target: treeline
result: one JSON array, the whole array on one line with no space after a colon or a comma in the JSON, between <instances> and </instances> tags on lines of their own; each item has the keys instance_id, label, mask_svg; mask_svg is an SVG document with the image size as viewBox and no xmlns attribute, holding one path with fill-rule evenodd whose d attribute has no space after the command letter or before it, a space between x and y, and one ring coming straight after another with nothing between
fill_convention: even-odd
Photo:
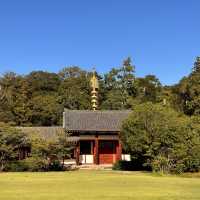
<instances>
[{"instance_id":1,"label":"treeline","mask_svg":"<svg viewBox=\"0 0 200 200\"><path fill-rule=\"evenodd\" d=\"M59 73L52 73L41 71L34 71L27 75L18 75L13 72L5 73L0 79L0 84L1 88L0 93L0 121L19 126L46 126L61 125L62 121L62 113L64 108L73 109L91 109L90 96L91 89L90 86L90 81L91 73L75 66L63 68ZM127 109L131 108L133 101L150 101L155 102L162 101L162 86L158 79L153 75L149 75L143 78L139 78L135 77L135 68L132 64L130 58L128 58L123 62L121 67L114 68L104 75L98 75L100 84L99 99L99 109Z\"/></svg>"},{"instance_id":2,"label":"treeline","mask_svg":"<svg viewBox=\"0 0 200 200\"><path fill-rule=\"evenodd\" d=\"M1 88L0 93L0 121L19 126L46 126L61 125L62 121L62 113L64 108L73 109L91 109L90 96L90 82L91 72L86 71L76 66L63 68L59 73L52 73L41 71L34 71L27 75L18 75L13 72L5 73L0 79L0 84ZM106 109L110 110L119 109L129 109L135 104L147 102L157 103L162 102L180 112L190 116L200 114L200 85L199 81L200 77L200 58L197 57L190 75L182 79L178 84L171 86L162 86L158 78L153 75L148 75L142 78L135 76L135 67L132 63L130 58L125 59L121 66L112 69L107 73L103 75L98 75L100 84L99 99L99 109Z\"/></svg>"}]
</instances>

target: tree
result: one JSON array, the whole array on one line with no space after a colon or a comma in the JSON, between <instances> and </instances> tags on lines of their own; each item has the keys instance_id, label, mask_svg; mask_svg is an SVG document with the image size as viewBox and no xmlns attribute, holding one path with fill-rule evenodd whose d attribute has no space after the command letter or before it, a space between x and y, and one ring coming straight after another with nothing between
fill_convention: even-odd
<instances>
[{"instance_id":1,"label":"tree","mask_svg":"<svg viewBox=\"0 0 200 200\"><path fill-rule=\"evenodd\" d=\"M62 118L62 114L63 110L61 105L59 104L59 100L58 96L51 94L52 95L45 94L47 95L40 95L33 97L29 103L30 103L31 108L32 112L30 113L29 120L30 118L29 122L30 122L36 126L50 126L57 125L61 124Z\"/></svg>"},{"instance_id":2,"label":"tree","mask_svg":"<svg viewBox=\"0 0 200 200\"><path fill-rule=\"evenodd\" d=\"M168 107L157 105L150 103L146 103L135 106L133 112L127 120L123 123L121 134L121 138L123 142L126 149L130 151L132 155L139 156L136 158L144 160L144 165L150 166L153 170L167 172L179 172L186 171L199 170L200 162L200 152L196 150L200 147L200 140L199 129L193 127L195 123L188 118L178 113L172 109ZM193 163L192 165L188 163Z\"/></svg>"},{"instance_id":3,"label":"tree","mask_svg":"<svg viewBox=\"0 0 200 200\"><path fill-rule=\"evenodd\" d=\"M56 134L55 138L49 139L45 139L33 132L30 136L31 136L31 142L32 148L30 157L33 159L28 158L30 159L27 160L33 162L32 164L36 167L32 168L31 168L30 164L28 168L29 168L33 170L41 170L35 166L34 162L38 162L40 163L42 168L40 169L45 170L63 170L64 168L64 160L71 157L71 153L74 147L73 143L68 142L69 133L65 133L64 131L58 131ZM43 162L44 165L42 165Z\"/></svg>"},{"instance_id":4,"label":"tree","mask_svg":"<svg viewBox=\"0 0 200 200\"><path fill-rule=\"evenodd\" d=\"M15 107L17 99L17 96L19 96L20 92L19 93L20 84L22 77L15 74L16 73L10 72L4 74L2 78L1 76L0 83L1 88L0 95L0 121L5 122L13 123L15 124L17 123L15 117Z\"/></svg>"},{"instance_id":5,"label":"tree","mask_svg":"<svg viewBox=\"0 0 200 200\"><path fill-rule=\"evenodd\" d=\"M198 57L197 57L193 67L193 71L190 73L188 77L186 77L182 78L180 82L175 86L174 95L176 96L177 102L179 105L180 110L186 114L191 116L194 115L199 115L200 113L200 81L199 83L200 75L200 58Z\"/></svg>"},{"instance_id":6,"label":"tree","mask_svg":"<svg viewBox=\"0 0 200 200\"><path fill-rule=\"evenodd\" d=\"M58 100L58 88L60 87L61 79L57 74L40 71L35 71L25 76L20 76L13 73L6 73L0 80L1 89L0 104L0 121L7 122L20 126L43 125L57 125L60 123L60 119L62 107Z\"/></svg>"},{"instance_id":7,"label":"tree","mask_svg":"<svg viewBox=\"0 0 200 200\"><path fill-rule=\"evenodd\" d=\"M18 130L3 123L0 123L0 171L3 171L7 164L11 161L17 160L19 159L19 155L21 150L26 147L30 147L30 141L26 135L19 130Z\"/></svg>"},{"instance_id":8,"label":"tree","mask_svg":"<svg viewBox=\"0 0 200 200\"><path fill-rule=\"evenodd\" d=\"M89 109L91 108L90 101L90 80L87 72L77 67L68 67L70 68L65 68L59 72L59 75L63 81L59 89L59 100L62 105L63 108L74 109Z\"/></svg>"},{"instance_id":9,"label":"tree","mask_svg":"<svg viewBox=\"0 0 200 200\"><path fill-rule=\"evenodd\" d=\"M30 90L33 96L37 96L41 94L50 94L58 91L58 89L61 83L61 80L58 74L54 73L52 73L41 71L34 71L32 72L26 76L26 79L28 83L29 87Z\"/></svg>"},{"instance_id":10,"label":"tree","mask_svg":"<svg viewBox=\"0 0 200 200\"><path fill-rule=\"evenodd\" d=\"M161 101L161 97L162 87L160 81L153 75L148 75L143 78L137 78L135 83L137 87L137 99L141 102L145 102L150 101L155 103Z\"/></svg>"},{"instance_id":11,"label":"tree","mask_svg":"<svg viewBox=\"0 0 200 200\"><path fill-rule=\"evenodd\" d=\"M105 74L104 78L105 84L105 88L104 93L105 91L105 96L104 101L101 106L104 109L125 109L130 108L130 106L128 102L129 98L135 95L135 91L134 82L135 77L134 72L135 68L132 64L130 58L129 57L123 61L123 65L121 67L117 68L113 68L109 73Z\"/></svg>"},{"instance_id":12,"label":"tree","mask_svg":"<svg viewBox=\"0 0 200 200\"><path fill-rule=\"evenodd\" d=\"M71 156L71 152L74 148L74 145L68 141L69 134L64 132L60 132L57 136L57 139L54 141L50 142L48 147L49 151L49 157L53 157L57 159L58 161L62 161L62 168L64 168L64 163L65 159L69 159Z\"/></svg>"},{"instance_id":13,"label":"tree","mask_svg":"<svg viewBox=\"0 0 200 200\"><path fill-rule=\"evenodd\" d=\"M193 73L200 73L200 57L196 57L196 61L195 61L193 69Z\"/></svg>"}]
</instances>

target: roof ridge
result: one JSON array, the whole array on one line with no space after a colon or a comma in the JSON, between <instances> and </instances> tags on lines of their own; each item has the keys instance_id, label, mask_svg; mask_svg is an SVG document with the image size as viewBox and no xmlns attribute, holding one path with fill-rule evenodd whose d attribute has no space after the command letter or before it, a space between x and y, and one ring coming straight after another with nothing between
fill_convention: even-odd
<instances>
[{"instance_id":1,"label":"roof ridge","mask_svg":"<svg viewBox=\"0 0 200 200\"><path fill-rule=\"evenodd\" d=\"M131 112L132 110L131 109L123 110L76 110L64 109L64 111L69 112L89 112L93 113L104 112L109 112L107 113L111 112L109 113L114 112Z\"/></svg>"},{"instance_id":2,"label":"roof ridge","mask_svg":"<svg viewBox=\"0 0 200 200\"><path fill-rule=\"evenodd\" d=\"M62 128L62 126L13 126L16 128Z\"/></svg>"}]
</instances>

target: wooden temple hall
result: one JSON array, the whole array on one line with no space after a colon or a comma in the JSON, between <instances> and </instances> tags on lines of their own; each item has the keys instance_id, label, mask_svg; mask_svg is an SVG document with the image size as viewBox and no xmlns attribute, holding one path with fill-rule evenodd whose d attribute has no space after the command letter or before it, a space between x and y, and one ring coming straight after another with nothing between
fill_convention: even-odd
<instances>
[{"instance_id":1,"label":"wooden temple hall","mask_svg":"<svg viewBox=\"0 0 200 200\"><path fill-rule=\"evenodd\" d=\"M78 110L65 110L63 119L64 119L63 125L65 130L70 132L72 136L70 136L72 140L76 141L75 152L74 152L77 165L78 164L112 164L121 159L126 160L130 160L130 156L126 154L122 154L122 147L121 143L119 139L119 133L122 121L126 118L130 111L96 111L82 110L84 111Z\"/></svg>"},{"instance_id":2,"label":"wooden temple hall","mask_svg":"<svg viewBox=\"0 0 200 200\"><path fill-rule=\"evenodd\" d=\"M119 160L130 160L130 155L122 154L122 146L119 138L119 134L123 120L126 119L130 111L127 110L123 111L103 111L97 110L98 106L98 91L99 87L98 80L94 71L91 81L91 89L92 87L91 96L91 100L92 110L65 110L63 114L63 126L64 130L70 132L72 140L74 139L76 142L75 152L74 152L77 165L78 164L112 164Z\"/></svg>"}]
</instances>

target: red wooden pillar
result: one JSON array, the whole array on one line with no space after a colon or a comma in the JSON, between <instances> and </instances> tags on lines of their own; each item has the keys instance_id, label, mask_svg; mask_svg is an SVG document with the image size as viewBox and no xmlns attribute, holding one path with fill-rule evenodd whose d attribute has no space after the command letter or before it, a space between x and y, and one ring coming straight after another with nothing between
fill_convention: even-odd
<instances>
[{"instance_id":1,"label":"red wooden pillar","mask_svg":"<svg viewBox=\"0 0 200 200\"><path fill-rule=\"evenodd\" d=\"M79 165L81 163L79 163L80 149L80 142L77 142L76 148L75 152L76 150L76 164Z\"/></svg>"},{"instance_id":2,"label":"red wooden pillar","mask_svg":"<svg viewBox=\"0 0 200 200\"><path fill-rule=\"evenodd\" d=\"M94 147L94 164L99 164L99 142L98 137L95 138Z\"/></svg>"},{"instance_id":3,"label":"red wooden pillar","mask_svg":"<svg viewBox=\"0 0 200 200\"><path fill-rule=\"evenodd\" d=\"M117 146L117 150L116 161L117 161L121 160L122 152L122 145L120 140L119 139Z\"/></svg>"}]
</instances>

